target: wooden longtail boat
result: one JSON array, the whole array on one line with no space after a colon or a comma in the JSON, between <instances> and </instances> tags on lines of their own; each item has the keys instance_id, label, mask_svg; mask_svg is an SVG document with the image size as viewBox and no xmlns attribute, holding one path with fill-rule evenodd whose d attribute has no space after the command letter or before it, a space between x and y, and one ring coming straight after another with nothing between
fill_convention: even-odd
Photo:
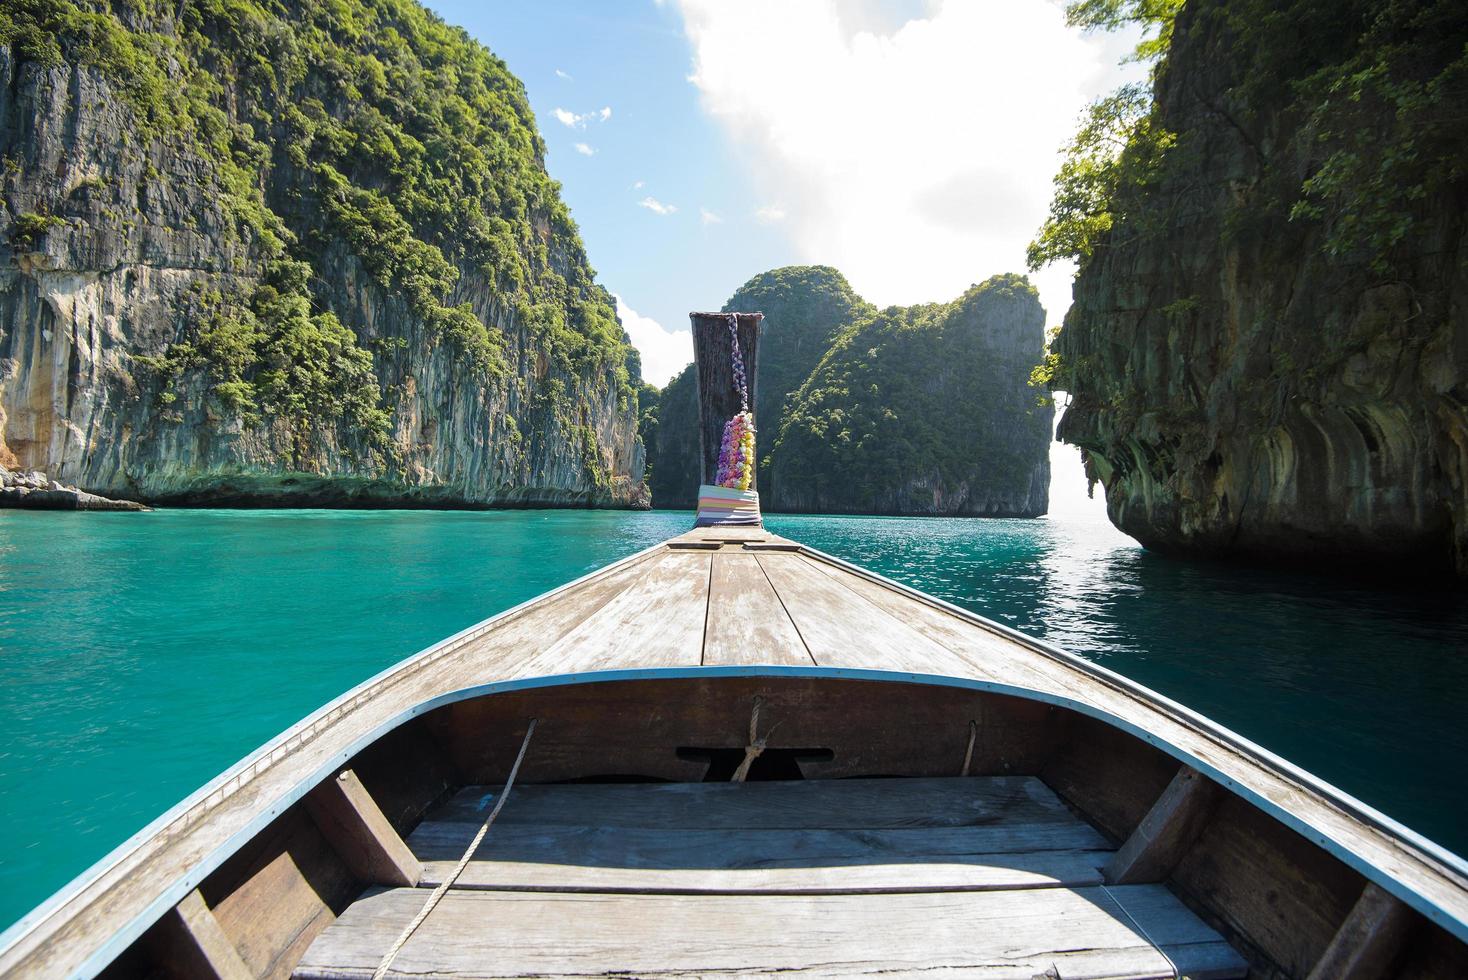
<instances>
[{"instance_id":1,"label":"wooden longtail boat","mask_svg":"<svg viewBox=\"0 0 1468 980\"><path fill-rule=\"evenodd\" d=\"M1468 977L1468 868L1462 860L1242 738L1108 670L901 585L758 528L704 527L652 547L458 634L376 676L273 740L152 824L0 937L0 974L25 977L499 977L849 975L1022 977ZM719 335L695 318L701 362Z\"/></svg>"}]
</instances>

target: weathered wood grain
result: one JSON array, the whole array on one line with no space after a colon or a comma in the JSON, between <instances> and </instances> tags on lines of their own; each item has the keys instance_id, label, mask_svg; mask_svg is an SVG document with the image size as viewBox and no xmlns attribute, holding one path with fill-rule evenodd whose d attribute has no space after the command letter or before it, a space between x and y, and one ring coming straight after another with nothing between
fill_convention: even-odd
<instances>
[{"instance_id":1,"label":"weathered wood grain","mask_svg":"<svg viewBox=\"0 0 1468 980\"><path fill-rule=\"evenodd\" d=\"M830 758L804 758L799 765L806 778L957 775L962 767L971 719L980 724L971 773L988 775L1036 773L1061 733L1053 708L1034 701L954 687L937 687L821 677L703 677L596 683L512 692L445 706L425 718L437 741L453 755L463 783L503 783L527 718L542 719L521 775L522 783L557 782L591 776L634 775L680 781L701 781L707 772L708 758L679 756L678 747L743 748L754 697L762 697L761 727L772 748L829 748Z\"/></svg>"},{"instance_id":2,"label":"weathered wood grain","mask_svg":"<svg viewBox=\"0 0 1468 980\"><path fill-rule=\"evenodd\" d=\"M1099 720L1068 714L1064 719L1065 737L1039 772L1044 781L1120 844L1129 837L1176 774L1178 763L1161 750Z\"/></svg>"},{"instance_id":3,"label":"weathered wood grain","mask_svg":"<svg viewBox=\"0 0 1468 980\"><path fill-rule=\"evenodd\" d=\"M637 868L544 862L475 860L467 866L453 887L516 891L685 894L829 894L999 890L1029 888L1094 886L1104 882L1099 868L1110 855L1109 851L1046 851L942 858L888 857L883 861L852 856L844 863L826 861L813 866L799 866L794 862L774 868ZM421 884L435 887L451 872L457 861L444 860L425 863Z\"/></svg>"},{"instance_id":4,"label":"weathered wood grain","mask_svg":"<svg viewBox=\"0 0 1468 980\"><path fill-rule=\"evenodd\" d=\"M319 785L306 799L306 806L314 821L357 879L366 884L415 886L423 869L352 770L348 769Z\"/></svg>"},{"instance_id":5,"label":"weathered wood grain","mask_svg":"<svg viewBox=\"0 0 1468 980\"><path fill-rule=\"evenodd\" d=\"M1154 805L1106 866L1105 871L1107 883L1130 884L1159 882L1166 878L1205 825L1222 793L1221 788L1191 767L1182 766Z\"/></svg>"},{"instance_id":6,"label":"weathered wood grain","mask_svg":"<svg viewBox=\"0 0 1468 980\"><path fill-rule=\"evenodd\" d=\"M903 779L900 792L893 792L893 781L864 779L735 783L591 784L560 786L517 786L499 818L499 823L542 827L560 825L681 829L832 829L954 827L1023 823L1071 823L1076 819L1043 783L1032 777L954 778ZM493 804L498 787L475 786L459 792L433 815L435 821L481 822Z\"/></svg>"},{"instance_id":7,"label":"weathered wood grain","mask_svg":"<svg viewBox=\"0 0 1468 980\"><path fill-rule=\"evenodd\" d=\"M615 668L631 661L652 666L696 666L700 663L707 607L711 562L710 553L668 551L648 563L642 575L526 664L529 672L549 674Z\"/></svg>"},{"instance_id":8,"label":"weathered wood grain","mask_svg":"<svg viewBox=\"0 0 1468 980\"><path fill-rule=\"evenodd\" d=\"M1357 902L1310 973L1307 980L1377 980L1390 976L1393 963L1401 952L1418 917L1400 901L1373 883L1368 883Z\"/></svg>"},{"instance_id":9,"label":"weathered wood grain","mask_svg":"<svg viewBox=\"0 0 1468 980\"><path fill-rule=\"evenodd\" d=\"M1306 976L1331 943L1339 923L1345 919L1365 884L1361 876L1238 798L1225 793L1214 816L1175 868L1170 882L1208 908L1242 940L1260 950L1289 976Z\"/></svg>"},{"instance_id":10,"label":"weathered wood grain","mask_svg":"<svg viewBox=\"0 0 1468 980\"><path fill-rule=\"evenodd\" d=\"M467 782L455 772L452 760L444 745L437 743L425 725L414 723L393 730L374 742L351 760L351 767L389 822L402 837L416 825L426 811L448 795L449 791Z\"/></svg>"},{"instance_id":11,"label":"weathered wood grain","mask_svg":"<svg viewBox=\"0 0 1468 980\"><path fill-rule=\"evenodd\" d=\"M821 666L905 670L946 673L967 668L958 657L897 617L890 614L839 581L821 573L802 555L759 551L757 558L794 622L813 658Z\"/></svg>"},{"instance_id":12,"label":"weathered wood grain","mask_svg":"<svg viewBox=\"0 0 1468 980\"><path fill-rule=\"evenodd\" d=\"M712 573L702 660L705 666L772 664L810 665L814 663L790 617L752 553L724 551L712 557Z\"/></svg>"},{"instance_id":13,"label":"weathered wood grain","mask_svg":"<svg viewBox=\"0 0 1468 980\"><path fill-rule=\"evenodd\" d=\"M283 815L200 886L200 891L223 930L254 977L286 978L306 947L362 889L303 808L294 808Z\"/></svg>"},{"instance_id":14,"label":"weathered wood grain","mask_svg":"<svg viewBox=\"0 0 1468 980\"><path fill-rule=\"evenodd\" d=\"M406 975L463 978L521 976L764 976L776 972L816 977L939 974L1030 979L1055 967L1061 977L1173 977L1172 968L1132 923L1130 915L1186 975L1199 979L1243 976L1244 960L1161 886L1122 886L1111 891L1127 907L1124 915L1100 889L1035 889L1019 891L865 895L678 896L542 894L452 890L402 950L394 969ZM422 902L423 890L399 889L368 896L357 903L308 952L295 974L304 980L334 980L365 977Z\"/></svg>"}]
</instances>

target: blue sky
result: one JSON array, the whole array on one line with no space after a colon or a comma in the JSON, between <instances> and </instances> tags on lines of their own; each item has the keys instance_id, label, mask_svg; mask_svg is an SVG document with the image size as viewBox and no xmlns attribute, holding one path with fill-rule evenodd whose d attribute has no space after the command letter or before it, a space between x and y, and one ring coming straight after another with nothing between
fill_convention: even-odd
<instances>
[{"instance_id":1,"label":"blue sky","mask_svg":"<svg viewBox=\"0 0 1468 980\"><path fill-rule=\"evenodd\" d=\"M632 309L675 333L686 334L688 311L719 308L739 285L759 271L799 261L782 229L755 219L756 210L766 205L718 125L700 109L698 92L688 80L692 56L678 9L670 3L549 0L535 3L431 3L434 10L490 47L525 84L548 148L547 165L579 225L598 279ZM680 360L675 342L653 350L647 325L640 325L639 341L647 348L649 380L661 384L691 358L691 346ZM588 118L570 127L557 120L557 110ZM643 202L677 209L660 213ZM704 219L702 209L720 220Z\"/></svg>"},{"instance_id":2,"label":"blue sky","mask_svg":"<svg viewBox=\"0 0 1468 980\"><path fill-rule=\"evenodd\" d=\"M1144 73L1139 66L1122 64L1136 34L1084 36L1064 25L1062 0L429 0L430 7L499 54L525 85L547 147L547 168L560 183L601 283L617 296L622 323L641 352L646 379L660 386L691 360L687 312L718 308L751 275L788 264L829 264L843 271L859 294L879 305L946 301L993 274L1024 271L1023 250L1044 219L1060 151L1087 103ZM1098 517L1102 502L1086 499L1077 450L1057 445L1053 453L1052 512ZM1070 302L1071 267L1059 263L1033 276L1051 325L1059 325Z\"/></svg>"}]
</instances>

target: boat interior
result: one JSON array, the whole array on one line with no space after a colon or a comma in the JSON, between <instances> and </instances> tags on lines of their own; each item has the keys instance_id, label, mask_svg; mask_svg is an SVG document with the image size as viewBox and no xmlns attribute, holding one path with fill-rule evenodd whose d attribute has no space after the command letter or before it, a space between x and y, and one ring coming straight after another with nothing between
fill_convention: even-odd
<instances>
[{"instance_id":1,"label":"boat interior","mask_svg":"<svg viewBox=\"0 0 1468 980\"><path fill-rule=\"evenodd\" d=\"M802 673L757 671L556 681L453 700L412 717L364 747L274 817L110 962L104 976L369 978L388 960L387 976L440 977L960 975L994 977L1440 977L1468 975L1463 943L1318 844L1137 733L1082 712L1025 696L907 677L853 678L811 669ZM492 814L492 824L461 869L457 866ZM433 911L408 931L433 894Z\"/></svg>"}]
</instances>

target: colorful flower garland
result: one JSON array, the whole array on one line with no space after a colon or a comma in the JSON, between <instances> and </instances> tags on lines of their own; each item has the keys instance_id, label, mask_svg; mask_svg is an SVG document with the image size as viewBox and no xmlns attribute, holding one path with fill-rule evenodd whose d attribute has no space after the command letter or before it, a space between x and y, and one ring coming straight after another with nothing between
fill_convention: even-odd
<instances>
[{"instance_id":1,"label":"colorful flower garland","mask_svg":"<svg viewBox=\"0 0 1468 980\"><path fill-rule=\"evenodd\" d=\"M732 364L734 385L740 396L741 411L727 422L724 428L715 482L718 486L747 492L753 483L755 464L755 431L752 414L749 409L747 379L737 334L737 315L730 313L729 322L732 351Z\"/></svg>"}]
</instances>

